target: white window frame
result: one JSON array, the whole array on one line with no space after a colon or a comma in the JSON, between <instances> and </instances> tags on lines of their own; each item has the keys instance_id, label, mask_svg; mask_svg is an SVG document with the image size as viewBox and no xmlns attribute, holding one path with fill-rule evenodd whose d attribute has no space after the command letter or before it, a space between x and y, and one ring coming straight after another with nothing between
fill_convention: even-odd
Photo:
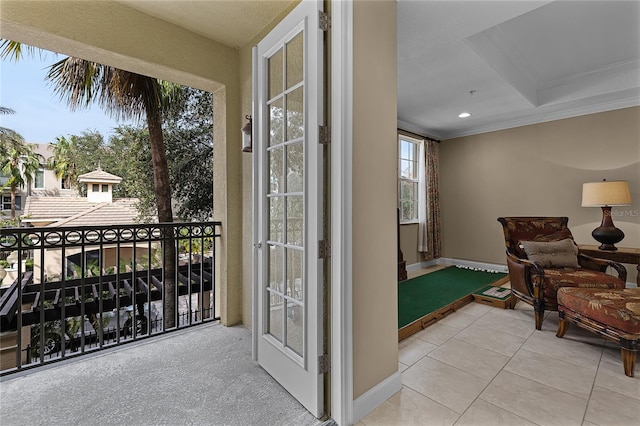
<instances>
[{"instance_id":1,"label":"white window frame","mask_svg":"<svg viewBox=\"0 0 640 426\"><path fill-rule=\"evenodd\" d=\"M11 209L11 195L9 194L1 194L0 197L0 211L10 211ZM16 195L16 211L21 211L21 205L22 199L21 195ZM5 206L9 206L6 209Z\"/></svg>"},{"instance_id":2,"label":"white window frame","mask_svg":"<svg viewBox=\"0 0 640 426\"><path fill-rule=\"evenodd\" d=\"M422 140L398 134L398 207L400 210L400 224L414 224L419 223L420 200L423 198L420 196L421 188L424 188L424 167L421 166L424 140ZM409 182L415 186L414 196L412 200L402 198L402 182ZM415 178L403 176L402 169L402 165L403 161L412 161L414 165ZM415 158L403 158L402 151L402 146L403 142L408 142L414 145L413 154ZM414 206L414 211L411 219L404 218L402 204L408 201L412 201Z\"/></svg>"},{"instance_id":3,"label":"white window frame","mask_svg":"<svg viewBox=\"0 0 640 426\"><path fill-rule=\"evenodd\" d=\"M45 179L45 169L41 166L34 175L33 180L33 189L44 189L46 188ZM42 178L41 186L37 186L37 174L40 174L41 172Z\"/></svg>"}]
</instances>

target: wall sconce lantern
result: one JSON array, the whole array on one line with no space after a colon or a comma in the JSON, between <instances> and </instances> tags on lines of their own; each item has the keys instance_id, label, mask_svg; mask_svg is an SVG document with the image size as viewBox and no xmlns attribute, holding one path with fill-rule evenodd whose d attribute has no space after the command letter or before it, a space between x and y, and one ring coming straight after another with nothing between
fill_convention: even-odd
<instances>
[{"instance_id":1,"label":"wall sconce lantern","mask_svg":"<svg viewBox=\"0 0 640 426\"><path fill-rule=\"evenodd\" d=\"M249 121L241 128L242 136L242 152L252 152L252 116L247 114L245 118Z\"/></svg>"},{"instance_id":2,"label":"wall sconce lantern","mask_svg":"<svg viewBox=\"0 0 640 426\"><path fill-rule=\"evenodd\" d=\"M598 249L613 251L617 250L614 244L620 242L624 237L623 231L615 227L613 223L611 211L612 206L622 206L631 204L631 199L629 187L627 181L608 181L604 180L600 182L591 182L583 184L582 202L582 207L601 207L603 213L601 226L593 230L592 235L594 239L601 243Z\"/></svg>"}]
</instances>

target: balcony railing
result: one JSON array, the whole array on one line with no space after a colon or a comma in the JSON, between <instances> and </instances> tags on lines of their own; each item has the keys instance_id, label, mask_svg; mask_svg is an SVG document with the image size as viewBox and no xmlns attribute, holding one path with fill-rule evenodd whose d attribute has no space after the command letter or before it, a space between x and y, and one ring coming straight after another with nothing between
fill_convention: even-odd
<instances>
[{"instance_id":1,"label":"balcony railing","mask_svg":"<svg viewBox=\"0 0 640 426\"><path fill-rule=\"evenodd\" d=\"M7 259L10 266L0 288L0 375L6 374L130 342L189 326L219 319L219 302L216 297L216 244L220 236L221 222L192 222L84 227L0 228L0 259Z\"/></svg>"}]
</instances>

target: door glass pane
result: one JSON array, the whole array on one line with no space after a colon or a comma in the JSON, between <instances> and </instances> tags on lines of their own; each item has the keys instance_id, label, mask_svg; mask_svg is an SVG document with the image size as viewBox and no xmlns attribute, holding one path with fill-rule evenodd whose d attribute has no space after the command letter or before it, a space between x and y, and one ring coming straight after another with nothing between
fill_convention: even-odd
<instances>
[{"instance_id":1,"label":"door glass pane","mask_svg":"<svg viewBox=\"0 0 640 426\"><path fill-rule=\"evenodd\" d=\"M269 158L270 174L269 178L270 182L270 193L275 194L285 192L284 178L283 175L284 166L283 147L278 147L269 151L268 154Z\"/></svg>"},{"instance_id":2,"label":"door glass pane","mask_svg":"<svg viewBox=\"0 0 640 426\"><path fill-rule=\"evenodd\" d=\"M283 125L284 127L283 106L283 99L281 98L272 103L269 107L269 144L270 146L278 144L284 142L284 132Z\"/></svg>"},{"instance_id":3,"label":"door glass pane","mask_svg":"<svg viewBox=\"0 0 640 426\"><path fill-rule=\"evenodd\" d=\"M299 301L302 301L304 292L303 283L303 252L300 250L290 248L286 250L287 254L287 286L286 295L292 297Z\"/></svg>"},{"instance_id":4,"label":"door glass pane","mask_svg":"<svg viewBox=\"0 0 640 426\"><path fill-rule=\"evenodd\" d=\"M283 317L284 301L283 297L272 292L267 289L267 297L269 305L268 324L267 331L275 338L282 342L283 340Z\"/></svg>"},{"instance_id":5,"label":"door glass pane","mask_svg":"<svg viewBox=\"0 0 640 426\"><path fill-rule=\"evenodd\" d=\"M288 244L295 245L301 247L303 246L303 196L288 196L287 199L286 225L287 235L286 239Z\"/></svg>"},{"instance_id":6,"label":"door glass pane","mask_svg":"<svg viewBox=\"0 0 640 426\"><path fill-rule=\"evenodd\" d=\"M283 258L284 248L280 246L269 245L269 276L270 280L269 283L269 287L279 292L285 292L283 287L284 281Z\"/></svg>"},{"instance_id":7,"label":"door glass pane","mask_svg":"<svg viewBox=\"0 0 640 426\"><path fill-rule=\"evenodd\" d=\"M287 193L298 192L303 192L304 174L303 175L304 164L304 154L303 141L302 141L287 145L286 151L287 173Z\"/></svg>"},{"instance_id":8,"label":"door glass pane","mask_svg":"<svg viewBox=\"0 0 640 426\"><path fill-rule=\"evenodd\" d=\"M300 33L287 43L286 47L287 49L286 60L287 90L303 80L303 68L304 40L303 33Z\"/></svg>"},{"instance_id":9,"label":"door glass pane","mask_svg":"<svg viewBox=\"0 0 640 426\"><path fill-rule=\"evenodd\" d=\"M277 53L272 56L268 59L268 77L269 81L268 90L268 99L271 99L283 91L282 87L283 81L283 53L281 48Z\"/></svg>"},{"instance_id":10,"label":"door glass pane","mask_svg":"<svg viewBox=\"0 0 640 426\"><path fill-rule=\"evenodd\" d=\"M286 342L287 346L300 356L302 356L303 340L304 311L303 306L296 303L290 300L287 300L287 321Z\"/></svg>"},{"instance_id":11,"label":"door glass pane","mask_svg":"<svg viewBox=\"0 0 640 426\"><path fill-rule=\"evenodd\" d=\"M305 150L304 65L304 35L300 32L268 60L268 100L263 106L268 118L268 142L265 148L268 184L264 189L269 211L268 224L269 242L287 244L283 246L274 244L268 245L268 276L266 288L268 297L263 306L268 310L268 332L298 355L303 356L305 303L304 278L304 206Z\"/></svg>"},{"instance_id":12,"label":"door glass pane","mask_svg":"<svg viewBox=\"0 0 640 426\"><path fill-rule=\"evenodd\" d=\"M283 234L284 230L283 205L283 197L268 197L269 205L269 233L268 240L275 242L284 242L284 238Z\"/></svg>"},{"instance_id":13,"label":"door glass pane","mask_svg":"<svg viewBox=\"0 0 640 426\"><path fill-rule=\"evenodd\" d=\"M287 131L286 140L289 141L294 139L303 137L304 133L304 89L302 86L289 93L286 97L287 105Z\"/></svg>"}]
</instances>

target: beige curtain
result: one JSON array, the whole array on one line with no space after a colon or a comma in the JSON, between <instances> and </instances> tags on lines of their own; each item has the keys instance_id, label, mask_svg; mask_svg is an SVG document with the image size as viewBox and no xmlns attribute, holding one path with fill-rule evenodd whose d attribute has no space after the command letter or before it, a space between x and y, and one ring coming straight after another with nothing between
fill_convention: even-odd
<instances>
[{"instance_id":1,"label":"beige curtain","mask_svg":"<svg viewBox=\"0 0 640 426\"><path fill-rule=\"evenodd\" d=\"M441 257L440 217L439 194L439 173L438 144L435 140L425 139L424 144L424 171L425 175L424 202L426 206L425 210L425 221L424 226L419 226L419 230L418 241L419 251L423 253L425 260Z\"/></svg>"}]
</instances>

